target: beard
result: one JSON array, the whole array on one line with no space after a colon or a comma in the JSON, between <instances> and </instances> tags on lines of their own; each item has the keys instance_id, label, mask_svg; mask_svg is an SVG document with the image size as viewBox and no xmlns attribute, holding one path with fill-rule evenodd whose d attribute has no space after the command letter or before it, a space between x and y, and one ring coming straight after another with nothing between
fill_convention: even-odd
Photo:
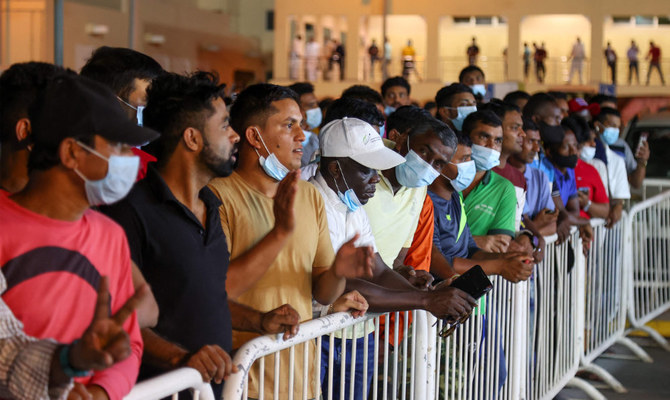
<instances>
[{"instance_id":1,"label":"beard","mask_svg":"<svg viewBox=\"0 0 670 400\"><path fill-rule=\"evenodd\" d=\"M232 151L227 157L217 154L211 147L209 143L205 139L204 147L199 156L201 163L218 177L227 177L233 173L235 161L232 156Z\"/></svg>"}]
</instances>

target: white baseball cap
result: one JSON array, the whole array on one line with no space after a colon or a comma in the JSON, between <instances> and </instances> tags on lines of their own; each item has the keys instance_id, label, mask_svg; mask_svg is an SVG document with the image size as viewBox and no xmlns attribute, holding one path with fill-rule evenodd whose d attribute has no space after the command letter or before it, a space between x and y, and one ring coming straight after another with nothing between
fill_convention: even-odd
<instances>
[{"instance_id":1,"label":"white baseball cap","mask_svg":"<svg viewBox=\"0 0 670 400\"><path fill-rule=\"evenodd\" d=\"M394 151L384 146L383 140L377 131L369 124L359 119L346 117L342 119L333 120L322 128L319 135L321 157L348 157L366 167L378 170L387 170L405 162L405 158Z\"/></svg>"}]
</instances>

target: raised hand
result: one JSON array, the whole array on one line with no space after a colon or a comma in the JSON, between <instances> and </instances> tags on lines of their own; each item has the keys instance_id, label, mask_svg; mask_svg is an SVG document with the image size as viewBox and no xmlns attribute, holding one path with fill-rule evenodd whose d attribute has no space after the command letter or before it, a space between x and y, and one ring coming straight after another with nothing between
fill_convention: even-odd
<instances>
[{"instance_id":1,"label":"raised hand","mask_svg":"<svg viewBox=\"0 0 670 400\"><path fill-rule=\"evenodd\" d=\"M293 232L295 226L294 205L295 198L297 191L297 187L300 176L300 170L295 170L288 173L284 179L279 184L274 198L273 209L275 220L275 227L280 233L288 235Z\"/></svg>"},{"instance_id":2,"label":"raised hand","mask_svg":"<svg viewBox=\"0 0 670 400\"><path fill-rule=\"evenodd\" d=\"M333 265L335 276L339 278L359 278L364 277L371 278L373 275L373 268L375 261L373 250L371 246L366 246L356 247L354 243L358 240L360 234L356 234L354 237L341 246L336 255L335 261Z\"/></svg>"},{"instance_id":3,"label":"raised hand","mask_svg":"<svg viewBox=\"0 0 670 400\"><path fill-rule=\"evenodd\" d=\"M288 304L285 304L277 308L266 313L263 313L261 317L261 329L264 334L273 333L271 334L284 332L283 339L287 340L294 336L298 333L300 318L299 314L293 307Z\"/></svg>"},{"instance_id":4,"label":"raised hand","mask_svg":"<svg viewBox=\"0 0 670 400\"><path fill-rule=\"evenodd\" d=\"M113 316L109 316L109 303L108 278L103 276L100 281L93 320L80 339L71 346L69 356L71 366L81 371L94 370L103 370L118 362L123 360L131 354L130 340L128 335L123 328L124 322L134 311L137 306L149 292L148 286L144 285L137 289L135 293Z\"/></svg>"}]
</instances>

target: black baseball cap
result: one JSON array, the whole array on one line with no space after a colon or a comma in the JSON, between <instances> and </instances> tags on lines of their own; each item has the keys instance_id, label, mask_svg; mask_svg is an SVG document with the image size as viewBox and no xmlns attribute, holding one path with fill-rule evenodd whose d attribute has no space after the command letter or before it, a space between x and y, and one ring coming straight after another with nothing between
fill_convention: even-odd
<instances>
[{"instance_id":1,"label":"black baseball cap","mask_svg":"<svg viewBox=\"0 0 670 400\"><path fill-rule=\"evenodd\" d=\"M159 133L147 128L137 126L122 109L118 99L109 88L88 78L73 74L62 74L53 78L46 87L40 98L31 118L32 131L31 138L34 143L51 147L56 147L66 138L70 137L77 138L97 135L114 142L137 146L146 144L159 137Z\"/></svg>"}]
</instances>

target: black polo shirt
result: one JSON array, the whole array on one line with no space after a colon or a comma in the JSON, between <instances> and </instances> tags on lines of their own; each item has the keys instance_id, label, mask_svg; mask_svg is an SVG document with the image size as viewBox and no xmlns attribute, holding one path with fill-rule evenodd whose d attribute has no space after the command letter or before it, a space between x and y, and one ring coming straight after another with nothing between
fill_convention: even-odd
<instances>
[{"instance_id":1,"label":"black polo shirt","mask_svg":"<svg viewBox=\"0 0 670 400\"><path fill-rule=\"evenodd\" d=\"M145 178L137 183L125 199L111 206L103 207L101 211L119 223L126 231L133 261L137 264L151 287L161 312L155 331L166 339L179 344L188 350L195 352L205 345L217 344L229 353L232 346L231 320L225 287L227 270L230 256L222 229L218 210L221 202L206 185L199 193L199 198L206 204L206 229L188 208L177 200L155 168L150 167Z\"/></svg>"}]
</instances>

